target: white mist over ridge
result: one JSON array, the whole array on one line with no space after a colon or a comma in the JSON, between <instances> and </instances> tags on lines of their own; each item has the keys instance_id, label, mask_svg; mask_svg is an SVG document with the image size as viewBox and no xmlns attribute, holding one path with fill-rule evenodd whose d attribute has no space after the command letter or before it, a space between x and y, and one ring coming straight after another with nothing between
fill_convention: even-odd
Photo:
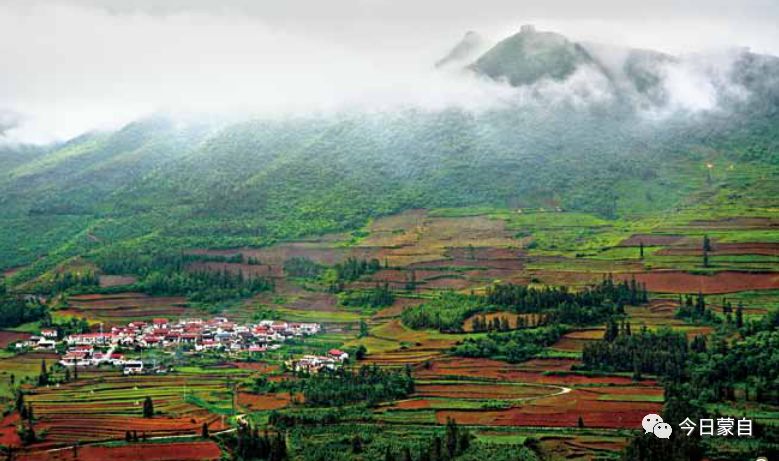
<instances>
[{"instance_id":1,"label":"white mist over ridge","mask_svg":"<svg viewBox=\"0 0 779 461\"><path fill-rule=\"evenodd\" d=\"M160 12L147 9L108 10L92 2L57 2L53 4L13 2L0 5L0 54L3 66L0 80L0 130L0 139L22 142L46 142L66 139L93 129L113 129L145 115L161 111L176 114L222 114L230 117L322 114L345 111L441 110L452 107L475 111L530 105L583 107L593 103L608 104L620 96L598 70L584 65L563 81L545 80L518 88L452 66L437 71L433 65L456 43L462 18L432 32L420 30L418 38L406 27L396 35L364 35L371 18L354 26L354 36L293 27L289 22L233 9L183 8ZM715 71L687 57L662 65L662 86L666 102L660 106L635 104L653 118L679 111L716 110L723 88L734 97L745 97L745 90L728 82L727 72ZM576 22L569 18L559 22L559 32L566 34L566 24L577 30ZM723 55L721 69L727 69L736 55ZM489 29L490 40L504 38Z\"/></svg>"}]
</instances>

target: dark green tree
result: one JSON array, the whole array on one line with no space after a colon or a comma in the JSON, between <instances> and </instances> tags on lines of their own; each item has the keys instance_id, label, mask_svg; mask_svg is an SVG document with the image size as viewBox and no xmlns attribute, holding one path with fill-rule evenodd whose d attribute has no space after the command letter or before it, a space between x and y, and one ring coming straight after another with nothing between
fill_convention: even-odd
<instances>
[{"instance_id":1,"label":"dark green tree","mask_svg":"<svg viewBox=\"0 0 779 461\"><path fill-rule=\"evenodd\" d=\"M143 406L143 417L146 418L152 418L154 415L154 407L153 402L151 398L147 396L144 401Z\"/></svg>"}]
</instances>

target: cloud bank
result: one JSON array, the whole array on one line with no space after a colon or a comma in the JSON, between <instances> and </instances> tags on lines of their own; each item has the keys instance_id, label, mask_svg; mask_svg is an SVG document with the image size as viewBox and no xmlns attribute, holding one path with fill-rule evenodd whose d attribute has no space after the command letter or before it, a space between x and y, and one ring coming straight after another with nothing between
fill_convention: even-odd
<instances>
[{"instance_id":1,"label":"cloud bank","mask_svg":"<svg viewBox=\"0 0 779 461\"><path fill-rule=\"evenodd\" d=\"M520 102L569 100L575 104L608 100L613 96L592 69L581 69L564 82L544 82L532 88L516 89L452 69L437 72L431 65L445 54L468 29L475 28L495 40L515 32L522 22L536 22L539 28L555 30L579 40L594 39L675 51L673 44L690 45L689 37L712 32L710 41L691 41L701 48L723 46L725 41L774 53L770 40L778 38L775 30L761 28L762 21L779 16L778 8L768 5L762 15L696 18L686 7L670 20L661 19L671 6L658 2L656 15L626 11L622 2L595 2L593 9L582 9L579 2L527 2L522 10L513 2L494 0L473 7L472 2L340 1L324 3L298 0L270 6L264 2L138 1L122 3L84 0L26 1L7 0L0 5L0 115L0 131L6 139L22 142L43 142L66 139L89 130L115 128L134 119L160 110L176 113L289 114L351 110L390 110L407 107L437 110L454 105L479 110ZM676 103L683 108L712 108L710 80L696 81L703 73L677 66L668 69L665 81L672 94L684 96ZM742 23L753 26L742 29L736 26Z\"/></svg>"}]
</instances>

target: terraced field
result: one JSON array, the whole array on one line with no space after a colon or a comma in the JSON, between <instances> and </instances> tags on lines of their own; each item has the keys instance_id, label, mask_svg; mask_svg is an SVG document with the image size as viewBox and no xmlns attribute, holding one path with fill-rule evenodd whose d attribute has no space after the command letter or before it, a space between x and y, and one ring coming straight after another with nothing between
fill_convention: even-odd
<instances>
[{"instance_id":1,"label":"terraced field","mask_svg":"<svg viewBox=\"0 0 779 461\"><path fill-rule=\"evenodd\" d=\"M726 303L743 305L743 317L757 320L779 305L779 265L775 242L739 241L740 231L762 236L776 227L775 219L754 217L729 220L618 223L584 215L552 212L514 214L499 210L462 217L450 210L416 210L371 221L360 238L339 234L298 242L287 242L260 249L192 250L194 254L253 257L252 264L223 262L195 263L188 270L230 271L272 277L276 289L227 306L224 314L237 321L250 321L257 312L288 320L321 322L328 333L289 350L298 353L341 347L353 353L362 346L366 354L358 364L374 364L389 369L411 368L417 386L409 397L381 403L366 416L344 417L330 430L363 424L366 417L399 431L425 433L451 418L471 429L477 439L506 448L533 438L549 459L585 460L608 459L625 445L645 414L662 412L664 391L652 375L637 379L629 373L589 373L580 370L582 349L604 337L606 325L572 328L531 360L513 364L493 359L452 356L452 348L470 338L487 337L491 333L474 331L475 322L506 320L511 330L521 322L535 326L548 320L544 314L519 314L498 308L467 316L458 332L411 328L402 321L403 310L426 303L443 292L480 293L495 283L529 284L538 287L566 285L575 291L610 276L647 287L651 300L644 306L625 305L625 318L635 331L668 328L685 333L688 338L715 333L715 326L678 318L679 295L703 296L712 311L721 316ZM213 432L228 429L235 411L265 424L273 411L296 411L306 408L302 393L253 391L255 380L263 377L274 383L296 378L281 365L291 352L282 352L258 362L233 361L212 369L182 369L170 375L126 378L115 372L86 371L78 382L47 388L31 387L27 399L37 415L36 428L47 435L35 448L40 450L80 443L122 439L128 429L153 437L196 436L205 422ZM72 296L58 315L82 316L111 325L139 318L189 316L200 312L180 297L155 297L131 292ZM315 279L288 277L283 264L292 257L304 258L326 267L352 258L379 259L382 268L346 283L343 290L361 292L385 284L395 293L393 304L377 308L343 306L340 296ZM34 378L42 358L55 359L51 355L29 354L0 359L0 374ZM703 233L714 235L708 267L703 267L699 247ZM152 418L141 418L141 403L150 395L159 414ZM3 439L15 444L11 418L4 423ZM227 381L227 375L239 385L234 402ZM23 337L21 332L7 332L9 338Z\"/></svg>"}]
</instances>

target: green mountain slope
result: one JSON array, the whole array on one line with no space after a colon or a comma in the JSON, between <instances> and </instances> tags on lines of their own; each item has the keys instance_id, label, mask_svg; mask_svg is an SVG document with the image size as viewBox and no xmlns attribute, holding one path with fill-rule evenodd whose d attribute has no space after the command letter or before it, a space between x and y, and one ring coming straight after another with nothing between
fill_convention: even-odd
<instances>
[{"instance_id":1,"label":"green mountain slope","mask_svg":"<svg viewBox=\"0 0 779 461\"><path fill-rule=\"evenodd\" d=\"M73 256L122 246L136 249L264 245L273 241L359 228L371 218L407 209L483 205L502 207L555 207L591 213L611 219L662 213L704 196L705 162L749 164L748 172L779 165L779 87L771 77L779 66L779 59L743 53L730 79L745 88L749 98L726 98L717 110L692 114L681 112L659 119L647 118L621 99L586 106L517 104L480 112L453 109L441 111L406 110L388 113L343 113L338 115L256 119L224 125L196 122L181 123L162 116L140 120L112 133L91 133L50 148L0 151L0 161L7 169L0 179L0 269L35 263L16 277L20 279L34 276ZM519 67L500 67L522 81L544 73L562 78L578 63L591 63L592 57L564 38L526 30L484 55L483 65L515 52ZM640 74L666 56L640 52L624 62L625 70L653 87L652 76ZM531 49L540 55L529 68L521 63ZM762 185L771 178L752 178ZM544 70L552 62L555 72Z\"/></svg>"}]
</instances>

